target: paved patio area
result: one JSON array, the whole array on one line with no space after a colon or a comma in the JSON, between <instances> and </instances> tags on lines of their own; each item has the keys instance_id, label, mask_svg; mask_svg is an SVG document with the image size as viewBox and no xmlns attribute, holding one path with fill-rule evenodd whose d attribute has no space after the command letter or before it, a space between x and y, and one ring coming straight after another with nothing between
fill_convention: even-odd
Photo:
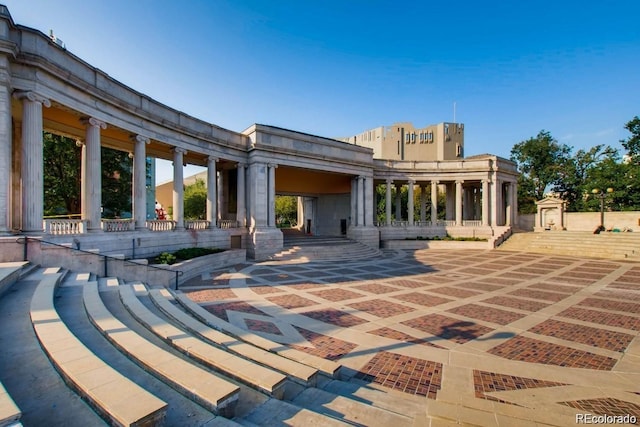
<instances>
[{"instance_id":1,"label":"paved patio area","mask_svg":"<svg viewBox=\"0 0 640 427\"><path fill-rule=\"evenodd\" d=\"M187 283L182 290L213 314L236 325L293 348L340 362L349 368L355 380L364 381L403 393L424 396L428 413L464 420L465 412L483 425L502 425L517 420L519 425L542 423L557 425L575 424L576 414L640 415L640 263L500 251L388 251L385 258L358 262L293 264L267 263L239 266L231 271L210 273Z\"/></svg>"}]
</instances>

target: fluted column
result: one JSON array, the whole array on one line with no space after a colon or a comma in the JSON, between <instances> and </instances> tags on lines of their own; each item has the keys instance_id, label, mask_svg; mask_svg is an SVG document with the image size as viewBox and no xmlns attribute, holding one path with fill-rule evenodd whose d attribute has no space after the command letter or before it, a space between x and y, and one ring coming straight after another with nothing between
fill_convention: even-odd
<instances>
[{"instance_id":1,"label":"fluted column","mask_svg":"<svg viewBox=\"0 0 640 427\"><path fill-rule=\"evenodd\" d=\"M81 209L80 211L82 219L87 220L87 197L86 193L87 171L87 159L86 144L80 140L76 140L75 144L81 151L80 174L80 181L81 185L80 194Z\"/></svg>"},{"instance_id":2,"label":"fluted column","mask_svg":"<svg viewBox=\"0 0 640 427\"><path fill-rule=\"evenodd\" d=\"M463 181L458 180L455 184L456 185L455 196L456 197L455 204L455 216L456 226L462 226L463 222L462 223L463 217Z\"/></svg>"},{"instance_id":3,"label":"fluted column","mask_svg":"<svg viewBox=\"0 0 640 427\"><path fill-rule=\"evenodd\" d=\"M217 187L217 219L221 220L225 219L225 214L224 216L225 208L225 200L224 183L225 185L224 176L224 170L217 170L218 175L215 184Z\"/></svg>"},{"instance_id":4,"label":"fluted column","mask_svg":"<svg viewBox=\"0 0 640 427\"><path fill-rule=\"evenodd\" d=\"M485 178L482 182L482 226L486 226L490 225L489 220L489 201L490 197L489 192L489 180Z\"/></svg>"},{"instance_id":5,"label":"fluted column","mask_svg":"<svg viewBox=\"0 0 640 427\"><path fill-rule=\"evenodd\" d=\"M491 225L495 227L499 225L499 211L501 208L499 199L498 199L500 191L499 188L500 184L497 179L497 172L494 171L490 186L491 213Z\"/></svg>"},{"instance_id":6,"label":"fluted column","mask_svg":"<svg viewBox=\"0 0 640 427\"><path fill-rule=\"evenodd\" d=\"M3 55L0 59L2 60L2 68L0 88L0 235L9 233L11 229L11 206L12 190L11 186L12 178L12 133L11 92L9 76L5 67L9 65L5 62L7 58Z\"/></svg>"},{"instance_id":7,"label":"fluted column","mask_svg":"<svg viewBox=\"0 0 640 427\"><path fill-rule=\"evenodd\" d=\"M183 155L187 153L187 150L177 147L173 149L173 213L172 219L176 222L176 230L184 230L184 183L183 168L184 166Z\"/></svg>"},{"instance_id":8,"label":"fluted column","mask_svg":"<svg viewBox=\"0 0 640 427\"><path fill-rule=\"evenodd\" d=\"M391 225L392 201L391 192L391 187L393 182L391 179L387 179L386 182L386 194L385 207L386 225L389 226Z\"/></svg>"},{"instance_id":9,"label":"fluted column","mask_svg":"<svg viewBox=\"0 0 640 427\"><path fill-rule=\"evenodd\" d=\"M351 196L350 200L351 204L350 209L351 207L351 218L350 218L352 226L357 226L357 196L358 192L357 185L357 178L351 178Z\"/></svg>"},{"instance_id":10,"label":"fluted column","mask_svg":"<svg viewBox=\"0 0 640 427\"><path fill-rule=\"evenodd\" d=\"M424 183L420 184L420 220L423 225L426 220L426 187Z\"/></svg>"},{"instance_id":11,"label":"fluted column","mask_svg":"<svg viewBox=\"0 0 640 427\"><path fill-rule=\"evenodd\" d=\"M357 179L357 204L356 208L357 212L357 226L364 226L364 213L363 209L364 195L364 177L360 175Z\"/></svg>"},{"instance_id":12,"label":"fluted column","mask_svg":"<svg viewBox=\"0 0 640 427\"><path fill-rule=\"evenodd\" d=\"M276 193L275 178L275 170L278 166L275 164L268 164L268 227L276 227L275 212L275 197Z\"/></svg>"},{"instance_id":13,"label":"fluted column","mask_svg":"<svg viewBox=\"0 0 640 427\"><path fill-rule=\"evenodd\" d=\"M409 179L408 184L408 209L407 207L408 212L407 216L408 220L408 225L413 227L414 223L414 189L415 181Z\"/></svg>"},{"instance_id":14,"label":"fluted column","mask_svg":"<svg viewBox=\"0 0 640 427\"><path fill-rule=\"evenodd\" d=\"M364 219L363 226L374 226L374 208L374 180L372 176L370 177L364 177L364 190L363 194L364 198Z\"/></svg>"},{"instance_id":15,"label":"fluted column","mask_svg":"<svg viewBox=\"0 0 640 427\"><path fill-rule=\"evenodd\" d=\"M513 181L511 184L512 188L512 225L517 226L519 221L518 216L518 192L517 181ZM561 218L561 224L563 230L565 226L564 221L564 213Z\"/></svg>"},{"instance_id":16,"label":"fluted column","mask_svg":"<svg viewBox=\"0 0 640 427\"><path fill-rule=\"evenodd\" d=\"M11 222L9 225L10 229L14 230L18 230L22 229L22 189L20 184L22 179L22 170L21 166L22 162L22 125L21 121L16 121L12 127L13 134L12 137L12 165L11 184L12 188L11 195Z\"/></svg>"},{"instance_id":17,"label":"fluted column","mask_svg":"<svg viewBox=\"0 0 640 427\"><path fill-rule=\"evenodd\" d=\"M22 142L21 162L22 176L22 231L26 233L41 233L43 229L43 131L42 106L50 107L49 100L33 92L17 92L15 96L23 101Z\"/></svg>"},{"instance_id":18,"label":"fluted column","mask_svg":"<svg viewBox=\"0 0 640 427\"><path fill-rule=\"evenodd\" d=\"M437 222L438 200L438 186L439 182L434 180L435 181L431 181L431 222L432 226L435 226Z\"/></svg>"},{"instance_id":19,"label":"fluted column","mask_svg":"<svg viewBox=\"0 0 640 427\"><path fill-rule=\"evenodd\" d=\"M88 232L101 232L102 196L102 175L101 148L100 129L106 129L106 123L95 118L86 118L82 120L86 128L85 145L86 143L86 180L84 194L87 198L86 207L86 212L88 224L87 228Z\"/></svg>"},{"instance_id":20,"label":"fluted column","mask_svg":"<svg viewBox=\"0 0 640 427\"><path fill-rule=\"evenodd\" d=\"M207 159L207 189L206 212L206 218L209 223L209 228L217 228L217 176L216 165L218 158L209 156Z\"/></svg>"},{"instance_id":21,"label":"fluted column","mask_svg":"<svg viewBox=\"0 0 640 427\"><path fill-rule=\"evenodd\" d=\"M246 201L245 190L245 174L246 164L242 163L238 163L236 166L237 170L237 220L239 227L246 227L246 206L245 199ZM274 208L274 214L275 212L275 206Z\"/></svg>"},{"instance_id":22,"label":"fluted column","mask_svg":"<svg viewBox=\"0 0 640 427\"><path fill-rule=\"evenodd\" d=\"M146 196L146 145L150 142L149 138L137 134L133 139L134 143L133 176L133 201L132 206L135 223L135 229L139 231L147 229L146 224L147 209Z\"/></svg>"},{"instance_id":23,"label":"fluted column","mask_svg":"<svg viewBox=\"0 0 640 427\"><path fill-rule=\"evenodd\" d=\"M395 220L398 221L402 221L401 202L401 185L399 184L395 184L396 195L395 200L396 198L395 211Z\"/></svg>"}]
</instances>

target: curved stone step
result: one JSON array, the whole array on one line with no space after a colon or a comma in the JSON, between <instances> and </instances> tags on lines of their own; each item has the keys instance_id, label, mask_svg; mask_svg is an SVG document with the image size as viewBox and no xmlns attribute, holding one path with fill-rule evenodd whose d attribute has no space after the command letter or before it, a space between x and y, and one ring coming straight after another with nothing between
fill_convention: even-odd
<instances>
[{"instance_id":1,"label":"curved stone step","mask_svg":"<svg viewBox=\"0 0 640 427\"><path fill-rule=\"evenodd\" d=\"M22 414L20 410L2 384L0 382L0 427L23 425L19 423Z\"/></svg>"},{"instance_id":2,"label":"curved stone step","mask_svg":"<svg viewBox=\"0 0 640 427\"><path fill-rule=\"evenodd\" d=\"M346 423L335 418L309 410L287 402L271 399L246 416L236 421L243 425L253 427L257 426L264 427L278 426L325 427L354 425L351 423Z\"/></svg>"},{"instance_id":3,"label":"curved stone step","mask_svg":"<svg viewBox=\"0 0 640 427\"><path fill-rule=\"evenodd\" d=\"M152 301L162 312L199 337L207 341L220 346L231 352L277 370L285 374L291 379L305 386L314 386L316 382L318 371L308 366L283 357L237 339L207 326L177 307L175 299L167 289L150 289L149 294Z\"/></svg>"},{"instance_id":4,"label":"curved stone step","mask_svg":"<svg viewBox=\"0 0 640 427\"><path fill-rule=\"evenodd\" d=\"M195 401L210 411L230 418L234 416L234 412L239 396L239 387L162 349L134 332L112 315L101 300L96 282L91 282L83 287L83 299L86 311L93 324L119 349L159 378L171 385L178 391Z\"/></svg>"},{"instance_id":5,"label":"curved stone step","mask_svg":"<svg viewBox=\"0 0 640 427\"><path fill-rule=\"evenodd\" d=\"M35 332L42 346L54 366L69 385L92 405L109 422L121 425L147 424L153 425L161 422L165 415L167 404L128 379L106 364L89 350L72 334L60 318L54 306L54 292L60 277L55 274L43 278L34 293L31 301L30 314Z\"/></svg>"},{"instance_id":6,"label":"curved stone step","mask_svg":"<svg viewBox=\"0 0 640 427\"><path fill-rule=\"evenodd\" d=\"M132 285L120 285L119 290L122 303L137 320L169 344L190 357L211 368L236 379L273 397L281 399L284 395L286 383L286 376L220 349L194 337L157 316L146 308L134 293Z\"/></svg>"},{"instance_id":7,"label":"curved stone step","mask_svg":"<svg viewBox=\"0 0 640 427\"><path fill-rule=\"evenodd\" d=\"M194 317L210 327L223 331L241 340L271 352L314 368L319 372L331 378L338 378L342 366L338 363L290 348L257 335L223 320L208 312L181 292L177 292L169 291L180 304Z\"/></svg>"}]
</instances>

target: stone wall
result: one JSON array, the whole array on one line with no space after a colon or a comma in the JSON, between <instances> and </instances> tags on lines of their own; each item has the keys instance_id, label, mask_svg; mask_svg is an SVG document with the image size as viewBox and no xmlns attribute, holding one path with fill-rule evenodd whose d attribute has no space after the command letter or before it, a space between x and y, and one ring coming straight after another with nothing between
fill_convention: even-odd
<instances>
[{"instance_id":1,"label":"stone wall","mask_svg":"<svg viewBox=\"0 0 640 427\"><path fill-rule=\"evenodd\" d=\"M567 231L592 231L596 229L600 223L600 212L573 212L569 213L565 213L565 224ZM630 211L628 212L605 212L605 219L604 224L606 229L616 228L622 230L626 227L636 232L640 232L640 211ZM531 231L534 227L524 229L522 219L522 214L519 222L520 228Z\"/></svg>"},{"instance_id":2,"label":"stone wall","mask_svg":"<svg viewBox=\"0 0 640 427\"><path fill-rule=\"evenodd\" d=\"M317 197L316 212L316 235L325 236L341 236L340 224L342 219L349 221L350 213L350 194L343 195L325 195Z\"/></svg>"}]
</instances>

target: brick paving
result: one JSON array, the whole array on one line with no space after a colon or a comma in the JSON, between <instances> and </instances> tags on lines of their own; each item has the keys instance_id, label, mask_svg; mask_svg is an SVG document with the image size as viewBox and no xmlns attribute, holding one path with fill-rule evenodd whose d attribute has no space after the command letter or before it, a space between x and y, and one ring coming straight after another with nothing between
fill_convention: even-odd
<instances>
[{"instance_id":1,"label":"brick paving","mask_svg":"<svg viewBox=\"0 0 640 427\"><path fill-rule=\"evenodd\" d=\"M426 397L435 400L442 383L442 364L435 362L382 351L377 354L356 374L355 378L364 381L376 383L389 388L407 393Z\"/></svg>"},{"instance_id":2,"label":"brick paving","mask_svg":"<svg viewBox=\"0 0 640 427\"><path fill-rule=\"evenodd\" d=\"M445 399L460 398L467 409L476 408L486 414L488 400L497 413L507 404L511 411L536 409L521 416L526 417L558 412L566 416L568 407L575 411L608 414L637 413L640 406L640 391L637 387L637 374L640 370L640 353L637 341L640 334L640 266L631 263L502 251L388 251L389 258L350 263L348 267L309 263L297 265L273 263L248 265L240 272L247 287L202 289L186 289L186 294L216 316L228 321L227 310L260 315L261 319L243 319L246 330L269 333L276 340L282 337L282 343L298 350L345 364L355 379L409 394L440 400L445 385L449 383ZM283 308L295 310L291 315L274 318L264 312L275 313ZM580 390L587 390L589 399L581 399ZM556 399L552 389L563 386ZM554 423L542 417L537 424ZM565 367L575 370L559 375Z\"/></svg>"},{"instance_id":3,"label":"brick paving","mask_svg":"<svg viewBox=\"0 0 640 427\"><path fill-rule=\"evenodd\" d=\"M508 359L536 363L560 366L601 370L611 370L618 360L612 358L556 344L521 336L517 336L489 350L488 353Z\"/></svg>"}]
</instances>

